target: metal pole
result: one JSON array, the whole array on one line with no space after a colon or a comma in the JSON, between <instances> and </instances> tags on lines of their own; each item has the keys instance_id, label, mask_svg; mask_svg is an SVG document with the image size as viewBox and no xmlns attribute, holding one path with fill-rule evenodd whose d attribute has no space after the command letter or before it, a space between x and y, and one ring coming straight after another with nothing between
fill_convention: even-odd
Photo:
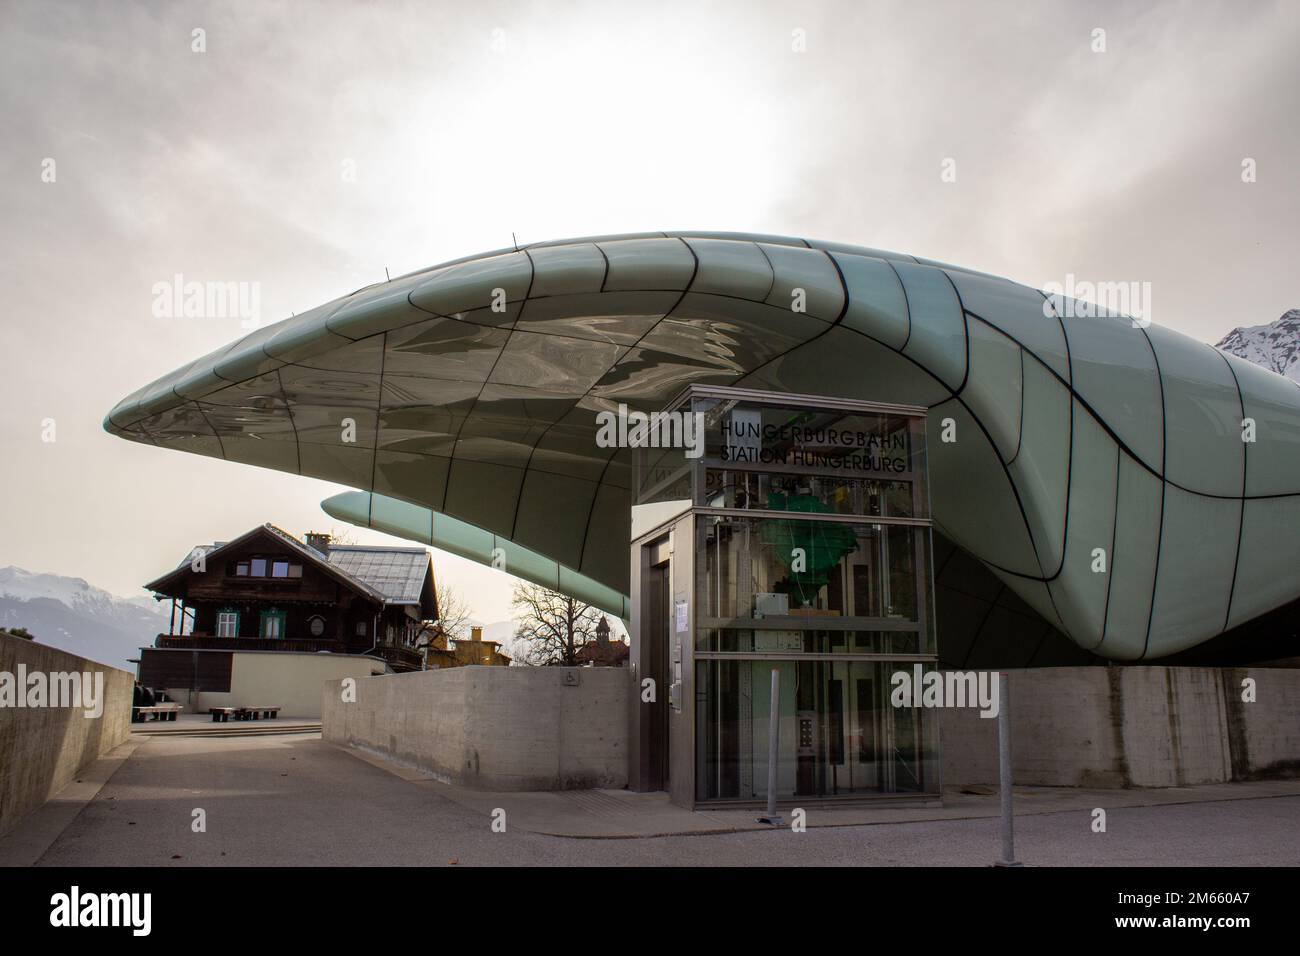
<instances>
[{"instance_id":1,"label":"metal pole","mask_svg":"<svg viewBox=\"0 0 1300 956\"><path fill-rule=\"evenodd\" d=\"M999 679L998 743L999 757L999 778L1001 821L1001 858L996 863L1000 866L1021 866L1015 861L1014 848L1010 727L1009 702L1009 674L1001 673Z\"/></svg>"},{"instance_id":2,"label":"metal pole","mask_svg":"<svg viewBox=\"0 0 1300 956\"><path fill-rule=\"evenodd\" d=\"M772 825L783 825L784 821L777 813L776 805L777 799L777 771L779 751L779 715L780 693L780 671L775 666L771 671L768 769L766 814L758 820Z\"/></svg>"}]
</instances>

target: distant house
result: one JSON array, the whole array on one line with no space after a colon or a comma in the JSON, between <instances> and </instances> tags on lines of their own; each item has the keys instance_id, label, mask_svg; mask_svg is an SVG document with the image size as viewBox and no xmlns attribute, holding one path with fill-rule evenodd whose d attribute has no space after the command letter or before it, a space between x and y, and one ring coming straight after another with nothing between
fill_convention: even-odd
<instances>
[{"instance_id":1,"label":"distant house","mask_svg":"<svg viewBox=\"0 0 1300 956\"><path fill-rule=\"evenodd\" d=\"M500 651L501 643L482 639L483 628L477 626L471 627L469 638L453 638L435 625L427 628L417 642L424 653L426 670L473 665L510 666L512 659Z\"/></svg>"},{"instance_id":2,"label":"distant house","mask_svg":"<svg viewBox=\"0 0 1300 956\"><path fill-rule=\"evenodd\" d=\"M575 656L580 666L592 666L621 667L627 665L629 654L629 646L621 641L611 641L608 619L602 615L596 629L596 639L578 649Z\"/></svg>"},{"instance_id":3,"label":"distant house","mask_svg":"<svg viewBox=\"0 0 1300 956\"><path fill-rule=\"evenodd\" d=\"M173 601L170 633L159 635L153 647L142 649L138 675L144 686L205 693L206 706L222 706L212 695L241 696L233 671L242 671L246 688L258 685L257 695L274 697L296 692L268 674L338 674L344 656L364 660L359 673L419 670L423 655L415 648L416 639L438 615L432 564L425 548L335 545L328 535L312 533L303 541L268 523L230 541L196 547L177 567L144 586L160 599ZM287 669L283 655L339 655L339 661L316 661ZM305 705L313 691L319 713L319 682L307 675L301 696ZM239 701L241 705L291 705L282 700ZM237 669L233 654L277 656L244 659Z\"/></svg>"}]
</instances>

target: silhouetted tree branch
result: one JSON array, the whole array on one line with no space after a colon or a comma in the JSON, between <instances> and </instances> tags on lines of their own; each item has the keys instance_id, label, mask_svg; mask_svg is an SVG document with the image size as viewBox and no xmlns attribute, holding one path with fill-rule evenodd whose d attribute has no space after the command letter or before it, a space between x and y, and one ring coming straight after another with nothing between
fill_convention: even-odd
<instances>
[{"instance_id":1,"label":"silhouetted tree branch","mask_svg":"<svg viewBox=\"0 0 1300 956\"><path fill-rule=\"evenodd\" d=\"M577 666L577 651L595 639L595 630L601 616L599 610L576 599L531 583L519 583L514 590L512 602L518 624L515 634L514 652L518 661L535 666Z\"/></svg>"}]
</instances>

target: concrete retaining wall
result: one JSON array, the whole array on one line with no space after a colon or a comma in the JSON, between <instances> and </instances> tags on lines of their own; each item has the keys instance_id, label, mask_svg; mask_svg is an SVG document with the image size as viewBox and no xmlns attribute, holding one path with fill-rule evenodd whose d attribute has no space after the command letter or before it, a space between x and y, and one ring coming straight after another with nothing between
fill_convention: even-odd
<instances>
[{"instance_id":1,"label":"concrete retaining wall","mask_svg":"<svg viewBox=\"0 0 1300 956\"><path fill-rule=\"evenodd\" d=\"M37 807L70 783L82 768L129 739L131 728L130 718L134 680L132 674L28 640L0 633L0 672L16 677L22 664L28 673L103 673L103 711L100 717L86 717L83 708L29 707L0 706L0 835L10 829L22 815Z\"/></svg>"},{"instance_id":2,"label":"concrete retaining wall","mask_svg":"<svg viewBox=\"0 0 1300 956\"><path fill-rule=\"evenodd\" d=\"M627 780L629 670L622 668L547 668L473 666L366 678L356 681L356 702L342 701L342 681L327 682L321 704L323 739L380 753L401 763L434 773L450 782L476 789L509 791L625 787Z\"/></svg>"},{"instance_id":3,"label":"concrete retaining wall","mask_svg":"<svg viewBox=\"0 0 1300 956\"><path fill-rule=\"evenodd\" d=\"M1276 668L1123 667L1029 668L1010 672L1013 771L1016 784L1091 787L1168 787L1300 775L1300 670ZM996 720L979 718L974 710L946 709L941 716L944 785L997 783ZM1255 703L1242 702L1243 679L1255 680Z\"/></svg>"}]
</instances>

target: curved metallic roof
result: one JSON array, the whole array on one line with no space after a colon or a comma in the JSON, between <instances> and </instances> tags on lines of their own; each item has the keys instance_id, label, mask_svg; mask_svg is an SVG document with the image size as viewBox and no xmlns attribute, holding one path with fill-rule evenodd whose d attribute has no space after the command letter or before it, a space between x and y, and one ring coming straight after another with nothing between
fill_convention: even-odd
<instances>
[{"instance_id":1,"label":"curved metallic roof","mask_svg":"<svg viewBox=\"0 0 1300 956\"><path fill-rule=\"evenodd\" d=\"M247 336L127 396L109 415L104 427L125 438L331 480L373 493L375 498L331 499L330 512L380 526L405 506L415 506L387 528L486 561L497 547L508 571L587 594L612 611L628 589L629 455L595 446L595 412L618 405L654 411L692 381L928 406L934 523L1081 647L1118 660L1162 656L1187 648L1300 596L1300 390L1290 381L1175 332L1118 317L1066 318L1068 300L985 274L896 253L811 240L722 233L653 233L549 242L472 257L375 285ZM1242 441L1244 418L1255 420L1256 441ZM938 440L947 419L956 426L956 442ZM342 441L342 420L355 421L355 441ZM1093 572L1096 548L1106 553L1107 571ZM803 290L807 311L793 310L797 290Z\"/></svg>"}]
</instances>

